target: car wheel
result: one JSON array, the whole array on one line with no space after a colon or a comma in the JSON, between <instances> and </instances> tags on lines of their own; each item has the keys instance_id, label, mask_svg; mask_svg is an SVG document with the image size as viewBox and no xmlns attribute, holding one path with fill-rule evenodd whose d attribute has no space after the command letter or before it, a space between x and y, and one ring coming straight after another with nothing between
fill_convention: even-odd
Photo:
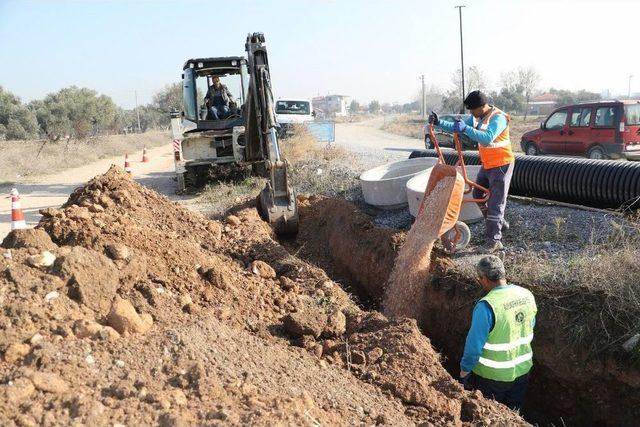
<instances>
[{"instance_id":1,"label":"car wheel","mask_svg":"<svg viewBox=\"0 0 640 427\"><path fill-rule=\"evenodd\" d=\"M597 146L592 148L588 151L587 156L589 159L602 160L606 159L607 157L604 151L601 147Z\"/></svg>"},{"instance_id":2,"label":"car wheel","mask_svg":"<svg viewBox=\"0 0 640 427\"><path fill-rule=\"evenodd\" d=\"M429 135L425 136L425 148L428 149L433 149L434 147L429 136L427 136Z\"/></svg>"},{"instance_id":3,"label":"car wheel","mask_svg":"<svg viewBox=\"0 0 640 427\"><path fill-rule=\"evenodd\" d=\"M526 154L531 156L535 156L539 155L539 151L535 143L531 142L527 145L526 150Z\"/></svg>"}]
</instances>

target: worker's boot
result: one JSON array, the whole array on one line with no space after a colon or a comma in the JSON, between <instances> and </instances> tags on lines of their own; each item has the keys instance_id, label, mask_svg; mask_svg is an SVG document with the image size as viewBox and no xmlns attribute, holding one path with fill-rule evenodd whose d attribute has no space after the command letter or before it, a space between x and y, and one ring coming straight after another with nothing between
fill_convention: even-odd
<instances>
[{"instance_id":1,"label":"worker's boot","mask_svg":"<svg viewBox=\"0 0 640 427\"><path fill-rule=\"evenodd\" d=\"M503 218L502 221L502 231L508 231L510 229L510 225L508 221L507 220Z\"/></svg>"},{"instance_id":2,"label":"worker's boot","mask_svg":"<svg viewBox=\"0 0 640 427\"><path fill-rule=\"evenodd\" d=\"M505 250L503 245L500 241L496 241L490 240L485 242L482 246L478 248L478 253L485 254L493 254L500 251Z\"/></svg>"}]
</instances>

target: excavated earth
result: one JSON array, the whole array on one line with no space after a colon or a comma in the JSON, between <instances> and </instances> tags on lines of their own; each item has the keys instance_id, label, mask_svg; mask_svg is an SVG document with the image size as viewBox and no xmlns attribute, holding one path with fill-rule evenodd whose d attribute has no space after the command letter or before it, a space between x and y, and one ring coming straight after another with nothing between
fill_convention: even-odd
<instances>
[{"instance_id":1,"label":"excavated earth","mask_svg":"<svg viewBox=\"0 0 640 427\"><path fill-rule=\"evenodd\" d=\"M534 369L523 413L526 419L544 425L595 425L628 426L637 425L640 418L640 370L631 360L612 355L588 356L590 352L573 344L565 330L579 316L597 316L602 306L602 296L588 289L574 288L561 293L557 290L534 288L518 283L522 286L530 288L535 295L539 307L534 343ZM394 263L406 236L406 232L375 226L372 218L347 201L329 198L314 197L301 204L300 219L300 231L295 241L288 244L289 249L300 257L323 268L355 293L370 308L380 307ZM424 284L419 327L444 356L444 365L454 376L459 370L459 363L470 321L473 306L482 295L468 268L471 260L460 261L434 252L431 256L431 274ZM577 311L564 303L577 293L586 301Z\"/></svg>"},{"instance_id":2,"label":"excavated earth","mask_svg":"<svg viewBox=\"0 0 640 427\"><path fill-rule=\"evenodd\" d=\"M289 253L274 237L269 227L260 220L253 206L242 206L223 222L207 219L136 183L117 167L76 190L60 209L46 209L36 229L11 232L0 248L0 352L0 424L5 425L320 425L521 425L526 423L516 414L476 392L467 392L446 372L440 357L412 319L389 319L375 311L364 311L323 270ZM344 222L361 230L356 236L371 239L339 248L345 258L330 267L339 270L363 259L362 271L353 273L354 283L367 284L373 290L393 262L394 247L403 241L390 232L377 230L356 218ZM316 236L310 246L329 260L328 249L337 245ZM300 199L308 214L323 204L321 199ZM443 311L443 321L464 318Z\"/></svg>"}]
</instances>

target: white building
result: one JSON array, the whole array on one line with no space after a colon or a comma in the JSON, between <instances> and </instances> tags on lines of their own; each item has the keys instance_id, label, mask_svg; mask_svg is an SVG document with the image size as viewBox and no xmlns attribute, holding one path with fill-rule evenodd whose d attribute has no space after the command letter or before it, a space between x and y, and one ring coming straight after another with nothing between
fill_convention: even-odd
<instances>
[{"instance_id":1,"label":"white building","mask_svg":"<svg viewBox=\"0 0 640 427\"><path fill-rule=\"evenodd\" d=\"M351 100L350 96L334 94L336 95L331 95L315 97L312 100L313 107L317 114L326 117L341 116L345 116L349 114Z\"/></svg>"}]
</instances>

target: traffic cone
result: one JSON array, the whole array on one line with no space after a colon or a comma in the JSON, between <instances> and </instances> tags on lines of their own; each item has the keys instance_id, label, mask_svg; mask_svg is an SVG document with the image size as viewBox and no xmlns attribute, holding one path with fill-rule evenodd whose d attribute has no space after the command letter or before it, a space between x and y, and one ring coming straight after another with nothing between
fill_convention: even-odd
<instances>
[{"instance_id":1,"label":"traffic cone","mask_svg":"<svg viewBox=\"0 0 640 427\"><path fill-rule=\"evenodd\" d=\"M125 154L125 159L124 168L125 172L129 173L130 175L132 172L131 167L128 158L128 154Z\"/></svg>"},{"instance_id":2,"label":"traffic cone","mask_svg":"<svg viewBox=\"0 0 640 427\"><path fill-rule=\"evenodd\" d=\"M17 189L13 188L10 193L11 201L11 230L22 229L27 228L23 213L21 208L20 197Z\"/></svg>"},{"instance_id":3,"label":"traffic cone","mask_svg":"<svg viewBox=\"0 0 640 427\"><path fill-rule=\"evenodd\" d=\"M149 162L149 157L148 159L147 153L146 146L143 146L142 162L145 163Z\"/></svg>"}]
</instances>

